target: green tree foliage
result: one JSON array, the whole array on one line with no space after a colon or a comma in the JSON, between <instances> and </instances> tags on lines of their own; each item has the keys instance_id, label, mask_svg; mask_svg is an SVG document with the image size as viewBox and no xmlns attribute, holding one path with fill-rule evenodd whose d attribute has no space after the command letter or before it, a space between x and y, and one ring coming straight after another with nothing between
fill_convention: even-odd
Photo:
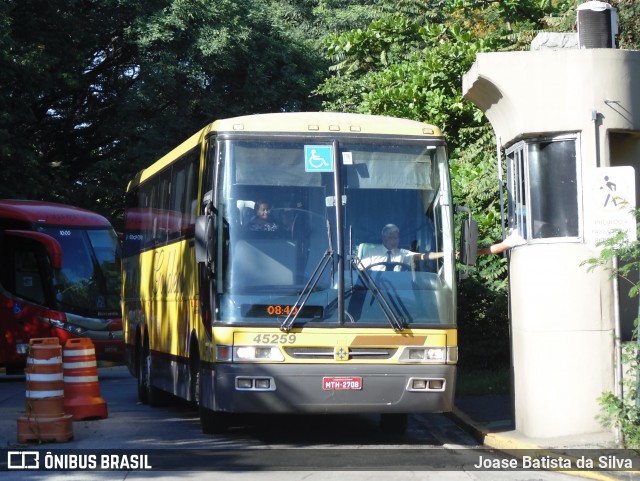
<instances>
[{"instance_id":1,"label":"green tree foliage","mask_svg":"<svg viewBox=\"0 0 640 481\"><path fill-rule=\"evenodd\" d=\"M298 17L281 17L285 3L259 0L236 1L172 0L97 0L50 2L40 0L31 2L9 1L0 5L0 103L0 197L34 198L67 202L114 215L118 211L127 181L134 173L207 122L220 117L259 112L318 108L318 99L309 99L309 93L324 75L326 65L308 34L312 22L298 23ZM290 10L310 18L312 6L303 1L289 2Z\"/></svg>"},{"instance_id":2,"label":"green tree foliage","mask_svg":"<svg viewBox=\"0 0 640 481\"><path fill-rule=\"evenodd\" d=\"M478 256L475 269L469 278L460 284L458 319L460 326L461 365L476 368L495 368L509 365L509 334L507 290L507 260L505 256ZM458 136L460 146L455 152L451 164L453 189L458 203L471 207L479 227L479 244L485 247L503 238L503 224L500 211L500 179L495 137L491 128L487 123L477 127L467 127L459 129Z\"/></svg>"},{"instance_id":3,"label":"green tree foliage","mask_svg":"<svg viewBox=\"0 0 640 481\"><path fill-rule=\"evenodd\" d=\"M620 0L613 5L618 9L619 21L619 44L620 48L629 49L640 49L640 3L635 0Z\"/></svg>"},{"instance_id":4,"label":"green tree foliage","mask_svg":"<svg viewBox=\"0 0 640 481\"><path fill-rule=\"evenodd\" d=\"M385 0L312 0L305 3L314 4L312 11L316 29L314 37L321 38L328 33L333 33L351 30L358 28L364 28L371 22L378 18L385 4Z\"/></svg>"},{"instance_id":5,"label":"green tree foliage","mask_svg":"<svg viewBox=\"0 0 640 481\"><path fill-rule=\"evenodd\" d=\"M423 23L407 16L397 15L387 15L373 22L365 29L358 29L329 36L326 40L327 54L336 62L332 68L336 74L318 88L318 93L326 97L324 109L380 114L426 121L436 124L446 132L457 129L464 125L478 125L479 116L472 105L463 101L459 80L473 62L477 52L489 50L494 46L490 40L475 39L459 26L434 23ZM455 137L450 137L455 149Z\"/></svg>"}]
</instances>

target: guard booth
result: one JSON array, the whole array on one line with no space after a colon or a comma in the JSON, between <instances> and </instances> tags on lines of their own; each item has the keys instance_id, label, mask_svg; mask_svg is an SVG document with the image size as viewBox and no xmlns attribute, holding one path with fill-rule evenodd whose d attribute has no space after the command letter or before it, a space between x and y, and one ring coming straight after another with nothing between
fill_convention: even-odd
<instances>
[{"instance_id":1,"label":"guard booth","mask_svg":"<svg viewBox=\"0 0 640 481\"><path fill-rule=\"evenodd\" d=\"M597 400L605 391L618 392L620 370L617 360L616 338L629 341L638 309L638 298L628 298L629 285L617 282L604 270L589 272L583 262L598 255L597 242L609 236L612 229L624 229L635 239L636 223L629 210L637 204L640 154L640 52L617 49L609 39L615 28L615 15L608 6L582 4L581 9L607 13L611 31L601 32L603 21L579 21L583 29L578 34L555 34L536 40L532 51L478 54L475 63L463 78L463 94L484 112L495 130L499 151L506 155L508 227L518 231L527 241L509 253L510 298L515 420L517 430L530 437L555 437L604 431L596 419L601 409ZM590 41L590 24L597 25L601 41Z\"/></svg>"}]
</instances>

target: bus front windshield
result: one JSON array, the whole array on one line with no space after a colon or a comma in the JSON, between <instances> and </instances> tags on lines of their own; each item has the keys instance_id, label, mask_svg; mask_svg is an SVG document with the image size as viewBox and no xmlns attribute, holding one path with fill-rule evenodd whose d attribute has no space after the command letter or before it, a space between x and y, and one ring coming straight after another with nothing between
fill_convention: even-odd
<instances>
[{"instance_id":1,"label":"bus front windshield","mask_svg":"<svg viewBox=\"0 0 640 481\"><path fill-rule=\"evenodd\" d=\"M59 309L66 312L88 317L105 318L119 317L119 297L121 281L119 266L120 251L116 233L111 229L87 229L67 227L40 227L39 231L54 237L62 247L62 267L55 280L55 291Z\"/></svg>"},{"instance_id":2,"label":"bus front windshield","mask_svg":"<svg viewBox=\"0 0 640 481\"><path fill-rule=\"evenodd\" d=\"M288 328L295 326L334 327L341 320L345 327L393 327L397 329L425 326L450 326L455 324L453 300L455 258L452 228L450 191L445 146L434 141L378 138L367 139L347 137L323 142L317 139L267 140L227 140L219 143L219 158L222 165L222 186L217 201L225 221L225 253L219 260L218 271L223 273L219 287L220 322L259 325L276 323ZM344 316L338 314L338 296L343 295ZM340 215L336 211L336 203L341 206ZM338 252L345 254L342 263Z\"/></svg>"}]
</instances>

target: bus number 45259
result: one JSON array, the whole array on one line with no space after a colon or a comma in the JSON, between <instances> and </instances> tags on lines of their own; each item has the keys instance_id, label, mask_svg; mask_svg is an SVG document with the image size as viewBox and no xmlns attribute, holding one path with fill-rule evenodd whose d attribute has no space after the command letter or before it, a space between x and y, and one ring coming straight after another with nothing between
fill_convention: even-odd
<instances>
[{"instance_id":1,"label":"bus number 45259","mask_svg":"<svg viewBox=\"0 0 640 481\"><path fill-rule=\"evenodd\" d=\"M296 341L296 334L262 334L254 337L253 340L256 344L294 344Z\"/></svg>"}]
</instances>

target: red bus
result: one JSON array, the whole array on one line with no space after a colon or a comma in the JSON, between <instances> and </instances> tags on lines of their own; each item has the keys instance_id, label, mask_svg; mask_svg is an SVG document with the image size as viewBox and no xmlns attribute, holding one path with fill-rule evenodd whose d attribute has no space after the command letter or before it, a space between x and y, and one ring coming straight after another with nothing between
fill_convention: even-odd
<instances>
[{"instance_id":1,"label":"red bus","mask_svg":"<svg viewBox=\"0 0 640 481\"><path fill-rule=\"evenodd\" d=\"M117 235L109 221L99 214L67 205L27 200L0 200L0 365L5 367L7 374L19 372L24 368L29 339L40 337L58 337L62 343L71 338L90 338L95 346L97 361L123 362L124 350L120 304L120 289L121 285L120 262L121 253Z\"/></svg>"}]
</instances>

